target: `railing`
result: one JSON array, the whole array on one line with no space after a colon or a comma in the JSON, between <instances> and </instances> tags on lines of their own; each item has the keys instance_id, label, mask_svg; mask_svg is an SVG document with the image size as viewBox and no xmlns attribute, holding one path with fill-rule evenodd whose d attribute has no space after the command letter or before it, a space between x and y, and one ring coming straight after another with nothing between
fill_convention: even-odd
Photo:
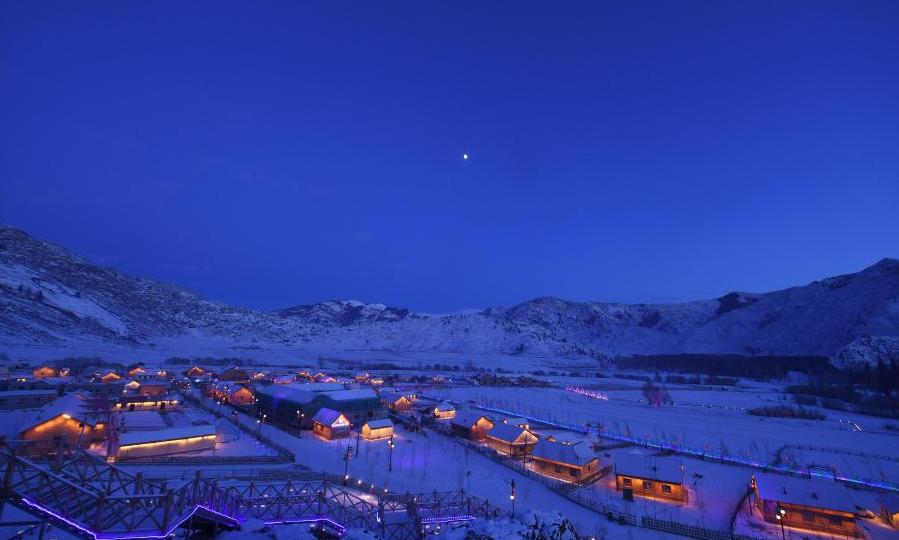
<instances>
[{"instance_id":1,"label":"railing","mask_svg":"<svg viewBox=\"0 0 899 540\"><path fill-rule=\"evenodd\" d=\"M0 449L3 468L2 499L57 525L74 534L96 540L110 540L165 537L190 518L195 517L232 527L248 519L258 519L270 524L299 521L322 523L339 532L351 527L374 531L388 540L410 540L419 538L424 525L497 516L500 511L485 501L468 496L463 492L434 492L414 495L366 494L342 486L342 479L333 475L297 471L291 478L220 487L217 480L204 478L198 471L191 479L176 481L174 487L163 481L148 481L141 473L131 474L81 451L66 461L38 462L23 458L7 447Z\"/></svg>"}]
</instances>

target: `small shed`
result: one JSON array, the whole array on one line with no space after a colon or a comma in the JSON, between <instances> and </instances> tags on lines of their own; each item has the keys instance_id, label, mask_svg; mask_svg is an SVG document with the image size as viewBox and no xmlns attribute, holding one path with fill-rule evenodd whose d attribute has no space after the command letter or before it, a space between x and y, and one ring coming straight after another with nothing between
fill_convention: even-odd
<instances>
[{"instance_id":1,"label":"small shed","mask_svg":"<svg viewBox=\"0 0 899 540\"><path fill-rule=\"evenodd\" d=\"M313 424L313 432L326 440L331 440L349 436L351 425L350 420L341 412L328 408L322 407L314 416L312 420Z\"/></svg>"},{"instance_id":2,"label":"small shed","mask_svg":"<svg viewBox=\"0 0 899 540\"><path fill-rule=\"evenodd\" d=\"M47 404L28 417L19 430L19 439L31 442L25 449L30 454L45 454L49 452L74 448L79 445L85 449L92 443L103 439L105 432L105 424L94 415L88 412L86 398L79 394L68 394Z\"/></svg>"},{"instance_id":3,"label":"small shed","mask_svg":"<svg viewBox=\"0 0 899 540\"><path fill-rule=\"evenodd\" d=\"M456 435L476 441L484 440L490 430L494 428L495 424L486 416L476 413L468 411L464 411L455 415L451 422L451 429Z\"/></svg>"},{"instance_id":4,"label":"small shed","mask_svg":"<svg viewBox=\"0 0 899 540\"><path fill-rule=\"evenodd\" d=\"M682 463L678 460L668 457L658 457L635 453L616 455L614 464L615 472L616 489L627 495L636 495L649 498L666 500L684 503L688 502L688 492L684 484L684 473Z\"/></svg>"},{"instance_id":5,"label":"small shed","mask_svg":"<svg viewBox=\"0 0 899 540\"><path fill-rule=\"evenodd\" d=\"M394 425L390 419L381 419L377 420L371 420L365 423L362 428L362 437L368 440L374 440L388 438L392 436L394 432Z\"/></svg>"},{"instance_id":6,"label":"small shed","mask_svg":"<svg viewBox=\"0 0 899 540\"><path fill-rule=\"evenodd\" d=\"M488 446L500 453L515 457L526 456L531 453L539 438L527 428L505 423L503 424L496 424L486 435L486 439Z\"/></svg>"},{"instance_id":7,"label":"small shed","mask_svg":"<svg viewBox=\"0 0 899 540\"><path fill-rule=\"evenodd\" d=\"M211 425L185 427L140 431L126 432L120 436L118 449L116 455L118 459L123 459L169 455L187 452L196 452L214 449L217 437L216 427Z\"/></svg>"},{"instance_id":8,"label":"small shed","mask_svg":"<svg viewBox=\"0 0 899 540\"><path fill-rule=\"evenodd\" d=\"M816 532L843 535L853 537L859 535L861 531L856 521L857 508L844 485L828 479L795 477L768 473L755 473L752 478L752 486L755 497L755 504L767 522Z\"/></svg>"},{"instance_id":9,"label":"small shed","mask_svg":"<svg viewBox=\"0 0 899 540\"><path fill-rule=\"evenodd\" d=\"M453 405L446 402L443 402L436 405L433 410L434 416L438 419L452 419L455 417L456 413L455 407Z\"/></svg>"},{"instance_id":10,"label":"small shed","mask_svg":"<svg viewBox=\"0 0 899 540\"><path fill-rule=\"evenodd\" d=\"M390 411L397 412L407 412L412 410L413 401L410 397L399 393L382 391L379 396L381 403L385 405Z\"/></svg>"},{"instance_id":11,"label":"small shed","mask_svg":"<svg viewBox=\"0 0 899 540\"><path fill-rule=\"evenodd\" d=\"M541 474L570 482L581 483L591 480L599 474L599 461L593 452L583 443L575 444L565 444L542 439L537 442L533 450L532 460L535 471Z\"/></svg>"}]
</instances>

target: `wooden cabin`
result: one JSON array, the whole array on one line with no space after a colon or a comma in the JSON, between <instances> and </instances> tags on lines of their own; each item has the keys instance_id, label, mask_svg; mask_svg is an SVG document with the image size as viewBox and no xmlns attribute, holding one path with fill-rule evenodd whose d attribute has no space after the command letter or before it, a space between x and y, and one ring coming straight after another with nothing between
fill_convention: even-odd
<instances>
[{"instance_id":1,"label":"wooden cabin","mask_svg":"<svg viewBox=\"0 0 899 540\"><path fill-rule=\"evenodd\" d=\"M100 381L104 383L111 383L120 381L123 377L114 371L109 371L100 376Z\"/></svg>"},{"instance_id":2,"label":"wooden cabin","mask_svg":"<svg viewBox=\"0 0 899 540\"><path fill-rule=\"evenodd\" d=\"M284 374L276 376L271 380L275 384L292 384L296 381L296 377L292 375L287 374Z\"/></svg>"},{"instance_id":3,"label":"wooden cabin","mask_svg":"<svg viewBox=\"0 0 899 540\"><path fill-rule=\"evenodd\" d=\"M382 377L374 376L375 377L371 377L366 381L368 385L375 387L378 387L383 385L385 381Z\"/></svg>"},{"instance_id":4,"label":"wooden cabin","mask_svg":"<svg viewBox=\"0 0 899 540\"><path fill-rule=\"evenodd\" d=\"M485 416L480 414L468 411L463 411L455 415L451 421L450 427L454 434L475 441L480 441L485 439L489 431L494 428L495 423Z\"/></svg>"},{"instance_id":5,"label":"wooden cabin","mask_svg":"<svg viewBox=\"0 0 899 540\"><path fill-rule=\"evenodd\" d=\"M221 373L218 378L220 381L239 382L249 382L250 376L248 372L235 366Z\"/></svg>"},{"instance_id":6,"label":"wooden cabin","mask_svg":"<svg viewBox=\"0 0 899 540\"><path fill-rule=\"evenodd\" d=\"M378 420L371 420L365 423L362 428L362 437L368 440L377 440L391 437L394 432L394 425L390 419L380 419Z\"/></svg>"},{"instance_id":7,"label":"wooden cabin","mask_svg":"<svg viewBox=\"0 0 899 540\"><path fill-rule=\"evenodd\" d=\"M117 459L128 459L161 456L191 452L200 452L214 449L217 438L216 426L208 425L151 430L126 432L119 437L118 448L116 454Z\"/></svg>"},{"instance_id":8,"label":"wooden cabin","mask_svg":"<svg viewBox=\"0 0 899 540\"><path fill-rule=\"evenodd\" d=\"M651 456L642 454L621 454L615 457L615 473L616 489L624 494L625 499L631 500L634 495L648 498L659 499L682 503L688 503L688 492L684 484L684 475L682 463L672 458Z\"/></svg>"},{"instance_id":9,"label":"wooden cabin","mask_svg":"<svg viewBox=\"0 0 899 540\"><path fill-rule=\"evenodd\" d=\"M530 455L539 438L527 428L509 424L496 424L486 435L486 441L488 446L500 453L514 457L520 457Z\"/></svg>"},{"instance_id":10,"label":"wooden cabin","mask_svg":"<svg viewBox=\"0 0 899 540\"><path fill-rule=\"evenodd\" d=\"M543 475L574 483L584 483L598 476L599 472L599 460L588 446L582 443L576 444L566 444L540 439L534 447L532 455L533 470Z\"/></svg>"},{"instance_id":11,"label":"wooden cabin","mask_svg":"<svg viewBox=\"0 0 899 540\"><path fill-rule=\"evenodd\" d=\"M19 438L30 443L24 451L31 455L43 455L59 451L67 451L75 449L80 443L80 447L86 449L90 444L103 440L105 433L105 422L101 421L99 414L92 414L85 410L86 399L78 394L68 394L44 406L26 421L20 429Z\"/></svg>"},{"instance_id":12,"label":"wooden cabin","mask_svg":"<svg viewBox=\"0 0 899 540\"><path fill-rule=\"evenodd\" d=\"M59 376L59 370L55 368L48 365L43 365L34 369L32 373L34 378L40 379L47 378L54 378Z\"/></svg>"},{"instance_id":13,"label":"wooden cabin","mask_svg":"<svg viewBox=\"0 0 899 540\"><path fill-rule=\"evenodd\" d=\"M219 382L214 385L210 385L207 389L208 395L216 400L235 405L249 405L254 403L255 397L252 391L248 388L240 384L225 382Z\"/></svg>"},{"instance_id":14,"label":"wooden cabin","mask_svg":"<svg viewBox=\"0 0 899 540\"><path fill-rule=\"evenodd\" d=\"M434 408L433 411L435 418L445 420L453 419L455 417L456 413L455 407L448 403L445 402L437 404Z\"/></svg>"},{"instance_id":15,"label":"wooden cabin","mask_svg":"<svg viewBox=\"0 0 899 540\"><path fill-rule=\"evenodd\" d=\"M147 370L140 366L136 366L129 370L127 376L130 377L137 377L138 375L145 374Z\"/></svg>"},{"instance_id":16,"label":"wooden cabin","mask_svg":"<svg viewBox=\"0 0 899 540\"><path fill-rule=\"evenodd\" d=\"M815 478L805 478L765 473L755 473L752 478L752 487L755 499L754 504L766 521L773 524L820 533L833 534L856 538L863 537L862 532L856 521L857 508L844 485L830 480Z\"/></svg>"},{"instance_id":17,"label":"wooden cabin","mask_svg":"<svg viewBox=\"0 0 899 540\"><path fill-rule=\"evenodd\" d=\"M365 383L370 377L371 376L367 373L359 373L354 376L355 383L356 382L360 384Z\"/></svg>"},{"instance_id":18,"label":"wooden cabin","mask_svg":"<svg viewBox=\"0 0 899 540\"><path fill-rule=\"evenodd\" d=\"M382 404L389 410L393 412L408 412L412 410L413 402L409 396L391 392L381 392L379 396Z\"/></svg>"},{"instance_id":19,"label":"wooden cabin","mask_svg":"<svg viewBox=\"0 0 899 540\"><path fill-rule=\"evenodd\" d=\"M329 408L322 407L314 416L312 420L313 426L313 432L326 440L331 440L346 437L350 434L351 422L344 414Z\"/></svg>"},{"instance_id":20,"label":"wooden cabin","mask_svg":"<svg viewBox=\"0 0 899 540\"><path fill-rule=\"evenodd\" d=\"M206 373L203 367L198 366L194 366L185 371L185 375L190 378L193 378L202 376Z\"/></svg>"},{"instance_id":21,"label":"wooden cabin","mask_svg":"<svg viewBox=\"0 0 899 540\"><path fill-rule=\"evenodd\" d=\"M135 380L131 380L124 384L124 387L126 390L135 391L135 392L140 388L141 384L139 381Z\"/></svg>"}]
</instances>

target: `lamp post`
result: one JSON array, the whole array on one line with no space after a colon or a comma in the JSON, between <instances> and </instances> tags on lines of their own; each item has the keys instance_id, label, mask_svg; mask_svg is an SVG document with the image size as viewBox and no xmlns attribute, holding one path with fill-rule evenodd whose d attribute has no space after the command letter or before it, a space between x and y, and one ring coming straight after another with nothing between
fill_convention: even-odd
<instances>
[{"instance_id":1,"label":"lamp post","mask_svg":"<svg viewBox=\"0 0 899 540\"><path fill-rule=\"evenodd\" d=\"M511 482L511 490L510 497L512 510L512 514L514 517L515 511L516 486L514 478L512 479Z\"/></svg>"},{"instance_id":2,"label":"lamp post","mask_svg":"<svg viewBox=\"0 0 899 540\"><path fill-rule=\"evenodd\" d=\"M298 431L298 436L302 438L303 423L304 417L305 415L299 409L295 412L297 413Z\"/></svg>"},{"instance_id":3,"label":"lamp post","mask_svg":"<svg viewBox=\"0 0 899 540\"><path fill-rule=\"evenodd\" d=\"M392 473L392 458L393 450L395 445L392 433L388 442L388 471Z\"/></svg>"},{"instance_id":4,"label":"lamp post","mask_svg":"<svg viewBox=\"0 0 899 540\"><path fill-rule=\"evenodd\" d=\"M221 417L221 411L222 401L220 400L218 402L217 400L218 407L217 417Z\"/></svg>"},{"instance_id":5,"label":"lamp post","mask_svg":"<svg viewBox=\"0 0 899 540\"><path fill-rule=\"evenodd\" d=\"M785 540L785 531L784 522L786 510L778 507L777 511L776 518L780 523L782 532L782 536L783 540Z\"/></svg>"},{"instance_id":6,"label":"lamp post","mask_svg":"<svg viewBox=\"0 0 899 540\"><path fill-rule=\"evenodd\" d=\"M261 439L261 431L262 425L264 422L267 416L266 414L263 414L259 420L257 420L257 439Z\"/></svg>"}]
</instances>

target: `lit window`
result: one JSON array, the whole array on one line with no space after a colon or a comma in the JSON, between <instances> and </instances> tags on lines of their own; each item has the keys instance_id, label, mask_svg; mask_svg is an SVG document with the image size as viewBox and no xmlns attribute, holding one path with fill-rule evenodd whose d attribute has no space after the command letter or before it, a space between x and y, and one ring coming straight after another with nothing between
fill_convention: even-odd
<instances>
[{"instance_id":1,"label":"lit window","mask_svg":"<svg viewBox=\"0 0 899 540\"><path fill-rule=\"evenodd\" d=\"M643 485L643 489L646 490L652 490L653 488L653 482L644 480Z\"/></svg>"},{"instance_id":2,"label":"lit window","mask_svg":"<svg viewBox=\"0 0 899 540\"><path fill-rule=\"evenodd\" d=\"M661 487L662 492L668 494L672 493L672 486L667 484L662 484Z\"/></svg>"},{"instance_id":3,"label":"lit window","mask_svg":"<svg viewBox=\"0 0 899 540\"><path fill-rule=\"evenodd\" d=\"M813 522L815 521L815 517L814 513L810 512L802 512L802 518L804 522Z\"/></svg>"},{"instance_id":4,"label":"lit window","mask_svg":"<svg viewBox=\"0 0 899 540\"><path fill-rule=\"evenodd\" d=\"M623 484L627 486L631 486L632 484L632 479L628 478L623 478Z\"/></svg>"}]
</instances>

